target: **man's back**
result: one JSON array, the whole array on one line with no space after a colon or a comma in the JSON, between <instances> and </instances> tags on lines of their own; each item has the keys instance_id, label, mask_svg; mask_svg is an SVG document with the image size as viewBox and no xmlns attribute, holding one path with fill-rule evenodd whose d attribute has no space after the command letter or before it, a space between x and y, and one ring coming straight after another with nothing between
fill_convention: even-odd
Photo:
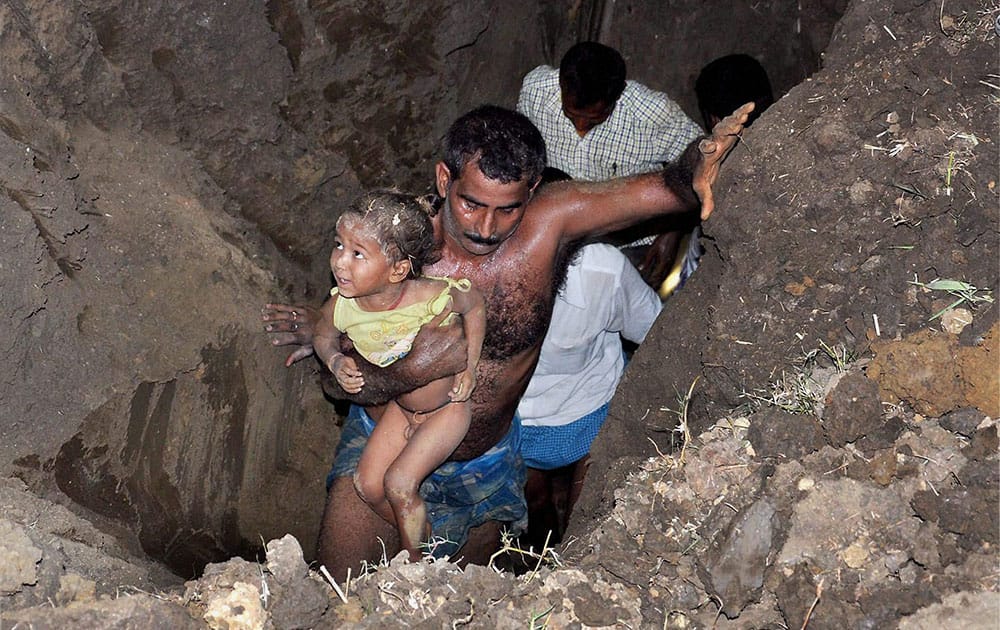
<instances>
[{"instance_id":1,"label":"man's back","mask_svg":"<svg viewBox=\"0 0 1000 630\"><path fill-rule=\"evenodd\" d=\"M612 246L594 242L583 247L570 266L565 283L554 301L552 323L544 339L538 364L518 408L524 425L553 426L569 424L610 401L624 369L622 338L640 344L659 313L662 305L657 295L642 280L625 256Z\"/></svg>"}]
</instances>

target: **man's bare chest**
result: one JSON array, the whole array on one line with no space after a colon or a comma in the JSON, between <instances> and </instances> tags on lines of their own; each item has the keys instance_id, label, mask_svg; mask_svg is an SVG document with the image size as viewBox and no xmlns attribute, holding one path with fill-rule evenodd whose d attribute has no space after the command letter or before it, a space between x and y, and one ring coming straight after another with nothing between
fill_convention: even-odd
<instances>
[{"instance_id":1,"label":"man's bare chest","mask_svg":"<svg viewBox=\"0 0 1000 630\"><path fill-rule=\"evenodd\" d=\"M530 268L526 265L511 264L501 265L472 265L448 264L445 259L424 270L429 275L444 275L454 278L466 277L483 295L486 307L486 332L483 349L484 358L501 361L505 358L517 355L534 346L540 345L547 329L552 308L551 270L546 274L543 270Z\"/></svg>"}]
</instances>

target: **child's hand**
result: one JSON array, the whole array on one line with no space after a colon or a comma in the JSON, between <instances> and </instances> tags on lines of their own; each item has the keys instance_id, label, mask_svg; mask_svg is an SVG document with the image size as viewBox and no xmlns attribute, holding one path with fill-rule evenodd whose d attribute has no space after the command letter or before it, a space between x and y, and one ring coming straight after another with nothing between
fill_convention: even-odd
<instances>
[{"instance_id":1,"label":"child's hand","mask_svg":"<svg viewBox=\"0 0 1000 630\"><path fill-rule=\"evenodd\" d=\"M476 386L476 381L475 370L466 370L456 374L454 385L450 393L450 399L454 402L462 402L468 400Z\"/></svg>"},{"instance_id":2,"label":"child's hand","mask_svg":"<svg viewBox=\"0 0 1000 630\"><path fill-rule=\"evenodd\" d=\"M354 360L338 352L331 360L328 366L342 389L347 393L351 394L355 394L361 391L364 385L363 377Z\"/></svg>"}]
</instances>

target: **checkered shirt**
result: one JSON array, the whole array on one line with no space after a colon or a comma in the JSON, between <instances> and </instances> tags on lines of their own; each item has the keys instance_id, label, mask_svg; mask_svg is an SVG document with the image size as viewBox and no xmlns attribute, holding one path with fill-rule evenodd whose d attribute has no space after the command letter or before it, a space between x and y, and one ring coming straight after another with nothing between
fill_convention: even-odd
<instances>
[{"instance_id":1,"label":"checkered shirt","mask_svg":"<svg viewBox=\"0 0 1000 630\"><path fill-rule=\"evenodd\" d=\"M545 141L548 155L548 165L560 169L575 179L597 181L658 170L663 163L675 160L693 140L704 133L666 94L652 90L634 81L627 81L625 90L608 119L580 138L570 120L563 114L558 69L543 65L532 70L524 78L517 106L540 130Z\"/></svg>"}]
</instances>

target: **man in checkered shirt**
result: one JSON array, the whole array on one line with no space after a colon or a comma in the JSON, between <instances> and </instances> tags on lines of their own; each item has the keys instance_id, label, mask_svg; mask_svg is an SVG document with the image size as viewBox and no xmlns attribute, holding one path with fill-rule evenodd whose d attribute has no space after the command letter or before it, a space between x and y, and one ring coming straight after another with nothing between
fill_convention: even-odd
<instances>
[{"instance_id":1,"label":"man in checkered shirt","mask_svg":"<svg viewBox=\"0 0 1000 630\"><path fill-rule=\"evenodd\" d=\"M625 61L616 50L595 42L581 42L570 48L564 56L558 70L546 65L539 66L527 74L523 81L517 106L540 130L546 143L549 166L563 171L575 179L595 181L659 170L664 163L674 161L690 143L703 135L703 131L667 95L626 79ZM697 217L692 217L690 226L663 234L658 238L654 234L628 243L627 248L652 245L639 266L644 278L655 288L660 286L674 259L682 236L697 224Z\"/></svg>"}]
</instances>

